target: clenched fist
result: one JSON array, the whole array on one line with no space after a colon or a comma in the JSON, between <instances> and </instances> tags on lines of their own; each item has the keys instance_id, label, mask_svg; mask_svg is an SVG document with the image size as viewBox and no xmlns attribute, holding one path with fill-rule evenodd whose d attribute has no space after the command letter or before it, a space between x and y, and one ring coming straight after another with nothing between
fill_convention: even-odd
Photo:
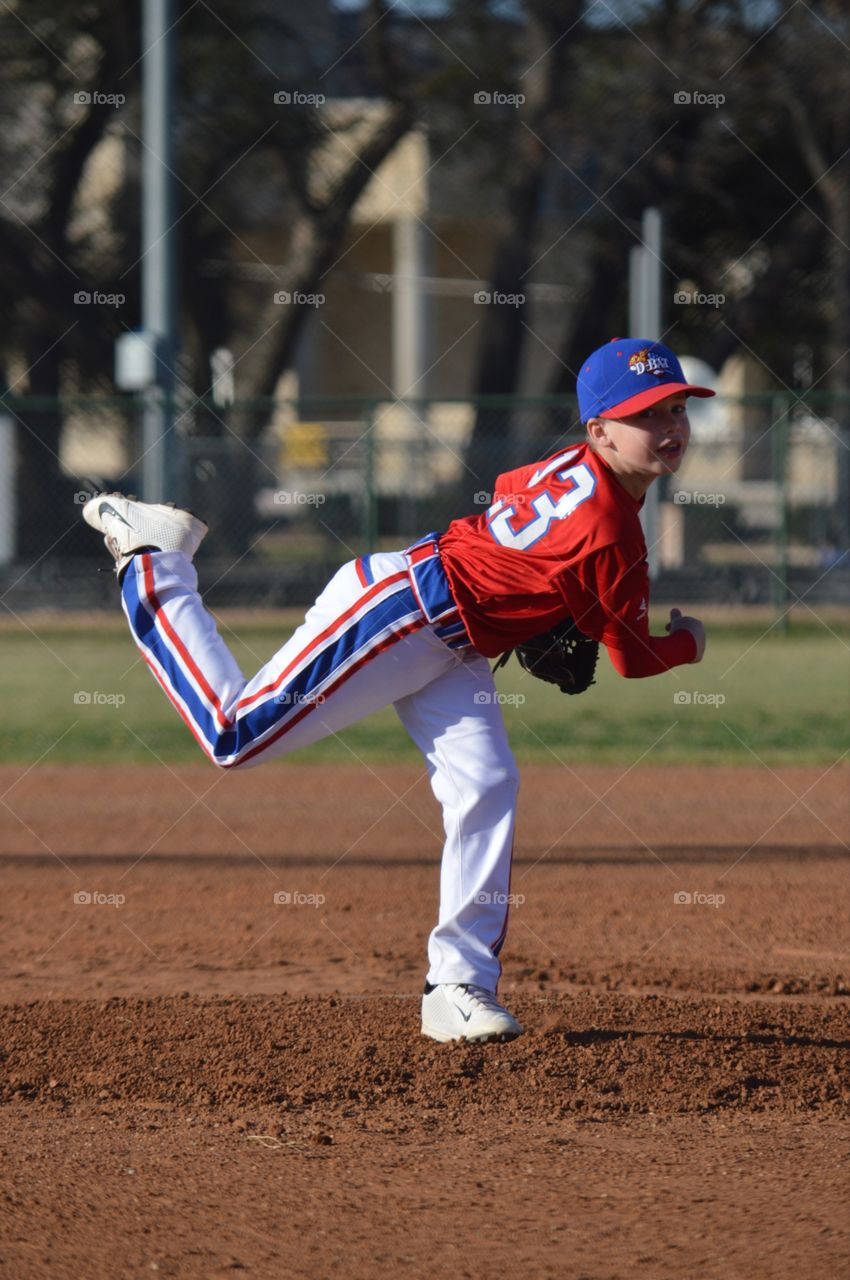
<instances>
[{"instance_id":1,"label":"clenched fist","mask_svg":"<svg viewBox=\"0 0 850 1280\"><path fill-rule=\"evenodd\" d=\"M682 614L678 608L671 608L670 620L666 626L666 631L672 634L680 630L686 630L694 637L697 647L697 651L692 663L697 663L701 661L705 652L706 638L704 625L699 619Z\"/></svg>"}]
</instances>

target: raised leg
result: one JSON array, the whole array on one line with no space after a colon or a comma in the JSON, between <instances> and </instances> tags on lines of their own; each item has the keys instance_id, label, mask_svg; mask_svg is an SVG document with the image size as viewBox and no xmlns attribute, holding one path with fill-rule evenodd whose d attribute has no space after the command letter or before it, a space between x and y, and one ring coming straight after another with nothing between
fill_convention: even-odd
<instances>
[{"instance_id":1,"label":"raised leg","mask_svg":"<svg viewBox=\"0 0 850 1280\"><path fill-rule=\"evenodd\" d=\"M123 606L136 642L152 672L208 757L220 767L250 766L313 743L426 685L459 660L431 630L411 590L404 557L400 553L371 556L371 582L364 584L352 561L337 572L289 641L250 680L246 680L197 592L197 575L188 557L180 552L146 552L133 557L122 579Z\"/></svg>"}]
</instances>

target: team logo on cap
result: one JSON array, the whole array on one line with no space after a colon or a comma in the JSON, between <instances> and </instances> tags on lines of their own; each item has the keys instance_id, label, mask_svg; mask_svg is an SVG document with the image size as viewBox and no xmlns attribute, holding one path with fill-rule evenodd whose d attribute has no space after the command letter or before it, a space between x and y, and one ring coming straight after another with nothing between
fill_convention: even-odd
<instances>
[{"instance_id":1,"label":"team logo on cap","mask_svg":"<svg viewBox=\"0 0 850 1280\"><path fill-rule=\"evenodd\" d=\"M630 356L628 363L629 369L639 376L649 373L661 378L671 372L670 362L665 356L652 351L648 348L644 348Z\"/></svg>"}]
</instances>

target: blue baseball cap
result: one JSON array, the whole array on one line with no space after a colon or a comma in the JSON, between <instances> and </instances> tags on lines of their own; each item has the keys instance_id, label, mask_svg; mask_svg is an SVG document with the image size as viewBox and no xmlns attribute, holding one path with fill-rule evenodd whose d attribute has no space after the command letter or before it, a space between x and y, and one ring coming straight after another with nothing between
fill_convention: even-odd
<instances>
[{"instance_id":1,"label":"blue baseball cap","mask_svg":"<svg viewBox=\"0 0 850 1280\"><path fill-rule=\"evenodd\" d=\"M700 397L711 397L716 393L711 389L691 385L686 380L678 359L671 349L661 343L640 339L615 339L592 353L583 363L576 383L581 422L597 417L616 419L634 414L675 393L683 393Z\"/></svg>"}]
</instances>

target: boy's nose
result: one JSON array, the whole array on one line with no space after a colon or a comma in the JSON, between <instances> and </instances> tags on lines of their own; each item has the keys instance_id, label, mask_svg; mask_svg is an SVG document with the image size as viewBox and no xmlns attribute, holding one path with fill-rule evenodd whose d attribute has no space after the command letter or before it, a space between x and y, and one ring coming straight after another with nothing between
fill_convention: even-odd
<instances>
[{"instance_id":1,"label":"boy's nose","mask_svg":"<svg viewBox=\"0 0 850 1280\"><path fill-rule=\"evenodd\" d=\"M682 434L687 430L687 420L680 414L675 414L669 410L662 415L661 422L669 430Z\"/></svg>"}]
</instances>

